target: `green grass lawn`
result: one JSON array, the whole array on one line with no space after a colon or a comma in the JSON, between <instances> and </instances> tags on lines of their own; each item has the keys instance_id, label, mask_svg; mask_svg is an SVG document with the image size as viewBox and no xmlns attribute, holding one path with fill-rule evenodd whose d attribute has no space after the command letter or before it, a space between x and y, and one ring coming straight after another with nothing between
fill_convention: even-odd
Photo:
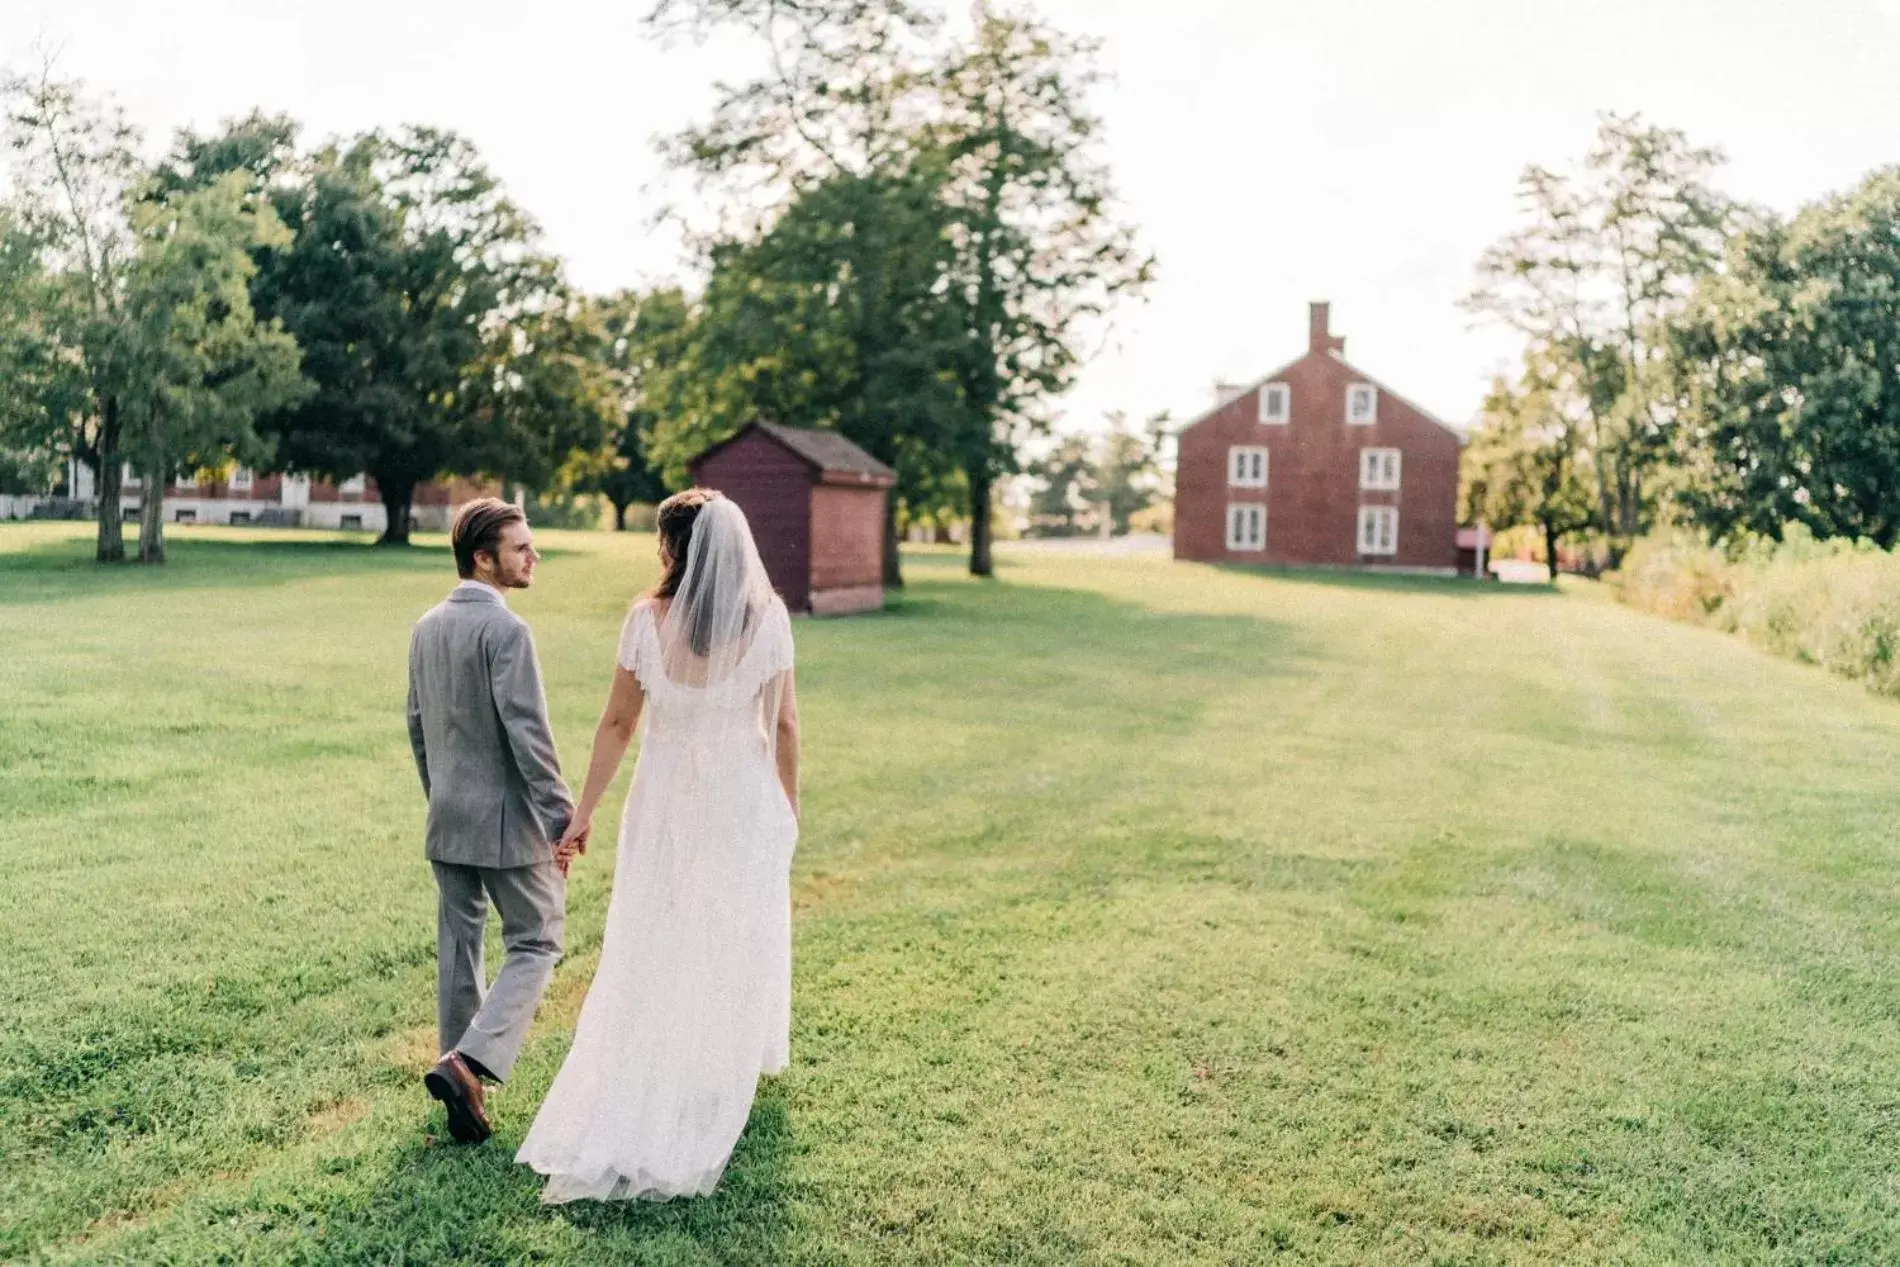
<instances>
[{"instance_id":1,"label":"green grass lawn","mask_svg":"<svg viewBox=\"0 0 1900 1267\"><path fill-rule=\"evenodd\" d=\"M448 1145L417 1079L433 1055L433 889L419 843L423 807L400 719L408 626L453 580L441 542L393 553L321 536L176 529L169 568L94 570L79 526L0 527L0 1260L176 1262L1134 1263L1889 1262L1900 1260L1900 706L1728 639L1573 593L1211 569L1152 558L1006 557L996 583L972 582L946 553L911 558L909 590L884 616L798 624L808 810L798 859L793 1067L765 1087L720 1194L692 1204L546 1208L512 1154L562 1054L600 942L612 850L584 859L571 892L570 947L517 1078L495 1101L498 1139L474 1151ZM536 589L515 604L535 625L563 756L580 770L628 599L653 573L651 538L553 534Z\"/></svg>"}]
</instances>

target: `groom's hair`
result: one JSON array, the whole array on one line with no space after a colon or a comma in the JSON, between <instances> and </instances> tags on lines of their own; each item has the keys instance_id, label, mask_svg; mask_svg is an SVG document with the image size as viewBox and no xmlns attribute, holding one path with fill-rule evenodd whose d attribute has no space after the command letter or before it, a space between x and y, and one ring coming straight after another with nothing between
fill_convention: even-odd
<instances>
[{"instance_id":1,"label":"groom's hair","mask_svg":"<svg viewBox=\"0 0 1900 1267\"><path fill-rule=\"evenodd\" d=\"M526 521L525 514L519 506L491 497L470 501L457 512L451 531L451 544L459 575L466 579L475 576L477 552L484 551L498 557L500 535L507 524Z\"/></svg>"}]
</instances>

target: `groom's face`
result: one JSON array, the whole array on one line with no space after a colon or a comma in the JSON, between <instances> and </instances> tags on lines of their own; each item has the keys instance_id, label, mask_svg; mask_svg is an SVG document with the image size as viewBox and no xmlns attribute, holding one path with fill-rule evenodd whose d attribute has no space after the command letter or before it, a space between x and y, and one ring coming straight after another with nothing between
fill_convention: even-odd
<instances>
[{"instance_id":1,"label":"groom's face","mask_svg":"<svg viewBox=\"0 0 1900 1267\"><path fill-rule=\"evenodd\" d=\"M503 589L524 589L532 586L534 569L540 557L534 547L531 529L523 522L511 522L503 528L497 545L494 584Z\"/></svg>"}]
</instances>

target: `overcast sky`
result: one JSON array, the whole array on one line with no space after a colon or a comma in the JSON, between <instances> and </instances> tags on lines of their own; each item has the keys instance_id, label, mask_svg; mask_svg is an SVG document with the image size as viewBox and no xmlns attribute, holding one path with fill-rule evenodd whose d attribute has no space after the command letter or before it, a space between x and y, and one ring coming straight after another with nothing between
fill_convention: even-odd
<instances>
[{"instance_id":1,"label":"overcast sky","mask_svg":"<svg viewBox=\"0 0 1900 1267\"><path fill-rule=\"evenodd\" d=\"M1497 332L1473 331L1456 305L1480 250L1514 222L1513 180L1527 161L1561 165L1583 153L1599 110L1638 111L1729 152L1728 191L1785 211L1900 159L1900 0L1042 0L1042 13L1060 26L1101 36L1116 85L1102 97L1107 151L1130 217L1160 261L1149 302L1125 310L1066 403L1070 426L1094 425L1106 410L1200 412L1215 379L1256 377L1303 350L1307 300L1329 299L1350 360L1452 423L1467 422L1511 344ZM691 276L674 239L649 227L665 186L650 140L706 113L715 79L745 75L752 64L742 44L659 49L639 29L644 0L333 0L318 4L250 0L0 0L0 60L22 65L42 37L62 47L61 68L115 94L159 146L177 125L207 126L256 106L292 113L317 137L408 121L445 125L472 137L584 286L598 289Z\"/></svg>"}]
</instances>

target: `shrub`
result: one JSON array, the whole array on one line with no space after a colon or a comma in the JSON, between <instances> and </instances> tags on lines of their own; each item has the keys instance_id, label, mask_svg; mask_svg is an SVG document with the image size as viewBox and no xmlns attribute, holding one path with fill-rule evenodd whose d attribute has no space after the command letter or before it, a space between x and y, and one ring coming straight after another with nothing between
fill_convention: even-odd
<instances>
[{"instance_id":1,"label":"shrub","mask_svg":"<svg viewBox=\"0 0 1900 1267\"><path fill-rule=\"evenodd\" d=\"M1681 536L1661 536L1639 542L1612 583L1623 602L1670 618L1736 632L1758 647L1862 681L1881 694L1900 697L1900 557L1866 541L1816 540L1803 526L1793 524L1779 541L1756 537L1724 550Z\"/></svg>"}]
</instances>

